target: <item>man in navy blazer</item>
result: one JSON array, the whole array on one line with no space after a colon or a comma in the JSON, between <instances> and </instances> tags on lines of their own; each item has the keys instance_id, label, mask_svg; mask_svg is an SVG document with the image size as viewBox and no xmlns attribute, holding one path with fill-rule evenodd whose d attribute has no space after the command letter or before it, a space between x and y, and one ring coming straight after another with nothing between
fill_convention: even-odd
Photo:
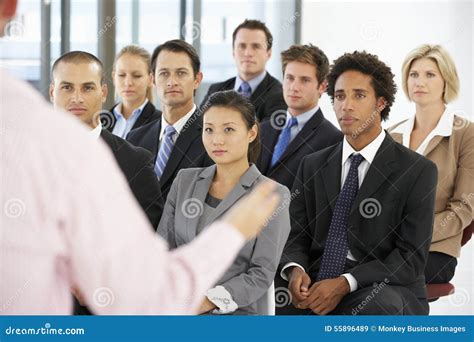
<instances>
[{"instance_id":1,"label":"man in navy blazer","mask_svg":"<svg viewBox=\"0 0 474 342\"><path fill-rule=\"evenodd\" d=\"M182 40L171 40L157 47L152 54L152 66L154 83L161 103L163 113L159 119L132 131L127 135L127 140L133 144L149 150L154 155L155 171L160 181L161 189L165 201L173 181L179 170L184 168L208 166L214 164L205 151L202 141L202 118L201 113L194 102L194 93L201 83L203 75L200 69L200 62L198 54L191 45Z\"/></svg>"},{"instance_id":2,"label":"man in navy blazer","mask_svg":"<svg viewBox=\"0 0 474 342\"><path fill-rule=\"evenodd\" d=\"M270 117L275 112L286 109L286 105L284 101L280 82L266 71L266 65L272 54L272 44L273 38L271 33L263 22L256 20L250 20L246 19L233 31L233 55L238 73L237 76L211 85L201 105L201 108L205 103L210 95L218 91L234 90L245 96L250 98L251 103L254 105L256 117L262 122Z\"/></svg>"},{"instance_id":3,"label":"man in navy blazer","mask_svg":"<svg viewBox=\"0 0 474 342\"><path fill-rule=\"evenodd\" d=\"M283 74L283 93L288 109L274 113L270 119L261 125L261 137L262 147L260 157L257 164L262 174L286 186L290 189L292 188L300 161L305 156L340 142L343 135L333 124L326 120L318 104L320 98L326 89L326 76L329 70L329 61L323 51L313 45L294 45L281 53Z\"/></svg>"}]
</instances>

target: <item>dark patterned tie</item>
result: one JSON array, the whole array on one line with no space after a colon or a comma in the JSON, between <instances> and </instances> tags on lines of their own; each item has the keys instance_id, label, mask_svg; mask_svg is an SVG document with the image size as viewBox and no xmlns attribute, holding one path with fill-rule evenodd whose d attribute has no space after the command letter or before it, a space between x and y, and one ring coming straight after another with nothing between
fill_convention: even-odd
<instances>
[{"instance_id":1,"label":"dark patterned tie","mask_svg":"<svg viewBox=\"0 0 474 342\"><path fill-rule=\"evenodd\" d=\"M342 189L337 199L330 225L320 268L317 279L317 281L336 278L343 273L348 251L347 231L349 214L359 188L358 171L359 164L365 159L359 154L353 154L350 156L351 162L350 168Z\"/></svg>"}]
</instances>

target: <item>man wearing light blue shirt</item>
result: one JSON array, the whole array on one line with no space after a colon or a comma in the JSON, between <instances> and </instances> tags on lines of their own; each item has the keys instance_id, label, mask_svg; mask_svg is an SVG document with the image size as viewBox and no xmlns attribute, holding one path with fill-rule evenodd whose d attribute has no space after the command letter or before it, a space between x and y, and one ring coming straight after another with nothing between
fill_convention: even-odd
<instances>
[{"instance_id":1,"label":"man wearing light blue shirt","mask_svg":"<svg viewBox=\"0 0 474 342\"><path fill-rule=\"evenodd\" d=\"M266 65L272 54L272 46L273 38L270 32L264 23L257 20L245 20L233 31L233 55L237 70L237 76L229 79L223 82L217 83L211 85L206 96L201 105L202 107L210 95L218 91L233 90L250 99L255 108L255 115L262 122L268 119L274 113L287 108L283 98L281 84L278 80L270 75L266 70Z\"/></svg>"},{"instance_id":2,"label":"man wearing light blue shirt","mask_svg":"<svg viewBox=\"0 0 474 342\"><path fill-rule=\"evenodd\" d=\"M275 180L291 189L295 178L300 161L305 156L337 143L342 139L342 133L324 117L318 103L320 98L326 89L326 76L329 70L329 62L323 51L313 45L295 45L282 52L283 74L283 93L288 109L279 111L273 114L268 121L264 122L261 127L262 134L261 138L262 144L261 154L257 165L263 174Z\"/></svg>"}]
</instances>

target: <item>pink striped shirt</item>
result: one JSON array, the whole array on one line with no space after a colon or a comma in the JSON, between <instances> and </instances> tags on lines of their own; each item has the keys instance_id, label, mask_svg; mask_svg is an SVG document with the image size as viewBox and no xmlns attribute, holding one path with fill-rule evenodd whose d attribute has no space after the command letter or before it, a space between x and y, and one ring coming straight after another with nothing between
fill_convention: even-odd
<instances>
[{"instance_id":1,"label":"pink striped shirt","mask_svg":"<svg viewBox=\"0 0 474 342\"><path fill-rule=\"evenodd\" d=\"M25 83L16 80L0 69L1 147L1 203L2 209L0 235L0 314L70 314L72 310L71 286L78 288L87 304L98 314L192 314L197 310L207 289L211 288L231 263L244 243L242 235L229 224L215 223L187 246L170 252L162 239L152 233L147 220L130 191L112 156L103 142L90 139L89 130L69 114L55 111Z\"/></svg>"}]
</instances>

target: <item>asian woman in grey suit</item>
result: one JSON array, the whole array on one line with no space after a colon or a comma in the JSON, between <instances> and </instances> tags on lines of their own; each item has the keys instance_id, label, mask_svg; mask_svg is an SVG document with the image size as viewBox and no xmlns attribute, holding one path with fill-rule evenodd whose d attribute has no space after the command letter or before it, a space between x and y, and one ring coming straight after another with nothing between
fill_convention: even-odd
<instances>
[{"instance_id":1,"label":"asian woman in grey suit","mask_svg":"<svg viewBox=\"0 0 474 342\"><path fill-rule=\"evenodd\" d=\"M179 172L171 188L157 232L167 240L171 248L176 248L187 243L196 238L204 227L217 220L243 196L259 183L269 179L262 175L254 164L259 154L259 128L252 104L245 98L233 91L214 93L203 108L203 143L207 152L216 165L208 167L184 169ZM215 286L207 291L199 312L205 314L259 315L269 313L267 293L272 284L282 252L290 231L289 212L290 193L286 187L278 184L277 191L282 197L282 201L263 231L259 236L245 245L239 253L234 262Z\"/></svg>"}]
</instances>

